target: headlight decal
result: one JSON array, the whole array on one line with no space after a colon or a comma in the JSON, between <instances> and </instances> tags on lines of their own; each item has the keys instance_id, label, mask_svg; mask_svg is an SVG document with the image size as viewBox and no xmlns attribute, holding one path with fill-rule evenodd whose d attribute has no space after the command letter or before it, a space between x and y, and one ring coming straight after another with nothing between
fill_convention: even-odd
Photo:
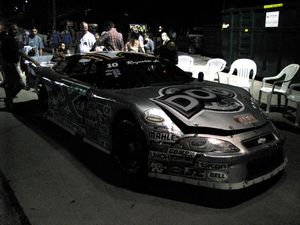
<instances>
[{"instance_id":1,"label":"headlight decal","mask_svg":"<svg viewBox=\"0 0 300 225\"><path fill-rule=\"evenodd\" d=\"M190 150L202 153L214 152L219 153L226 153L224 154L231 153L235 153L240 151L238 148L231 143L227 141L216 138L206 137L197 136L195 137L190 137L180 140L180 144L182 144L183 145L185 149L190 149Z\"/></svg>"}]
</instances>

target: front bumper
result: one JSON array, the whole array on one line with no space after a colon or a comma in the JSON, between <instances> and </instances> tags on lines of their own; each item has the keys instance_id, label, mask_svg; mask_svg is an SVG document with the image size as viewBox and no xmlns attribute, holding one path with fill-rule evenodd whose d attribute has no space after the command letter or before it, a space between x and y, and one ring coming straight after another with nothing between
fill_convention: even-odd
<instances>
[{"instance_id":1,"label":"front bumper","mask_svg":"<svg viewBox=\"0 0 300 225\"><path fill-rule=\"evenodd\" d=\"M241 189L266 180L272 177L281 171L286 167L287 161L286 152L283 147L283 142L279 142L273 139L269 142L265 144L257 145L251 148L252 138L250 144L247 141L248 150L244 149L237 153L227 154L201 153L189 150L161 146L161 149L153 150L149 152L148 169L148 176L163 179L185 183L217 189L230 190Z\"/></svg>"},{"instance_id":2,"label":"front bumper","mask_svg":"<svg viewBox=\"0 0 300 225\"><path fill-rule=\"evenodd\" d=\"M229 190L233 190L242 189L261 182L269 179L277 174L285 168L288 160L285 158L283 163L271 171L265 174L250 180L246 180L238 182L231 182L229 183L214 181L201 180L192 178L175 175L164 174L149 172L147 176L157 178L183 183L212 188L214 189Z\"/></svg>"}]
</instances>

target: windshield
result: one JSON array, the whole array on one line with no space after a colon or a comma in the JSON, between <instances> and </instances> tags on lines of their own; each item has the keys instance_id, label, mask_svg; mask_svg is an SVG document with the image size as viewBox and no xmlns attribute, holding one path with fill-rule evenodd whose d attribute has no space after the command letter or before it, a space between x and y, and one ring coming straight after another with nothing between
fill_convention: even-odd
<instances>
[{"instance_id":1,"label":"windshield","mask_svg":"<svg viewBox=\"0 0 300 225\"><path fill-rule=\"evenodd\" d=\"M153 59L142 59L140 60L120 60L113 62L108 63L105 65L104 74L99 81L99 86L103 88L129 88L150 86L157 85L182 84L188 82L190 82L194 80L190 74L183 71L175 65L163 60Z\"/></svg>"}]
</instances>

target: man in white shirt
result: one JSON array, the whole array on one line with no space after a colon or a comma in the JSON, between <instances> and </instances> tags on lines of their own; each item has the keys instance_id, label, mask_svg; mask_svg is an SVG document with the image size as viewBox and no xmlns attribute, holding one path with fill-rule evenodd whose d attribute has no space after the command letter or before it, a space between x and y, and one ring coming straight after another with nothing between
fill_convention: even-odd
<instances>
[{"instance_id":1,"label":"man in white shirt","mask_svg":"<svg viewBox=\"0 0 300 225\"><path fill-rule=\"evenodd\" d=\"M95 37L92 33L88 31L88 25L86 22L82 22L80 25L81 31L79 38L79 39L77 42L77 52L82 53L89 52L93 46L96 41Z\"/></svg>"}]
</instances>

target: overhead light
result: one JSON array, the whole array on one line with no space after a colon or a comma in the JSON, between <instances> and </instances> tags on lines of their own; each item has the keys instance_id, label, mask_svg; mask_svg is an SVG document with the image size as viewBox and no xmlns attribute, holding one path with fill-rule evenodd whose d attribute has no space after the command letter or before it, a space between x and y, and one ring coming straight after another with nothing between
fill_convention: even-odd
<instances>
[{"instance_id":1,"label":"overhead light","mask_svg":"<svg viewBox=\"0 0 300 225\"><path fill-rule=\"evenodd\" d=\"M283 3L280 3L276 4L264 5L264 9L276 8L283 7Z\"/></svg>"},{"instance_id":2,"label":"overhead light","mask_svg":"<svg viewBox=\"0 0 300 225\"><path fill-rule=\"evenodd\" d=\"M225 29L229 27L231 25L228 23L223 23L222 25L222 29Z\"/></svg>"}]
</instances>

